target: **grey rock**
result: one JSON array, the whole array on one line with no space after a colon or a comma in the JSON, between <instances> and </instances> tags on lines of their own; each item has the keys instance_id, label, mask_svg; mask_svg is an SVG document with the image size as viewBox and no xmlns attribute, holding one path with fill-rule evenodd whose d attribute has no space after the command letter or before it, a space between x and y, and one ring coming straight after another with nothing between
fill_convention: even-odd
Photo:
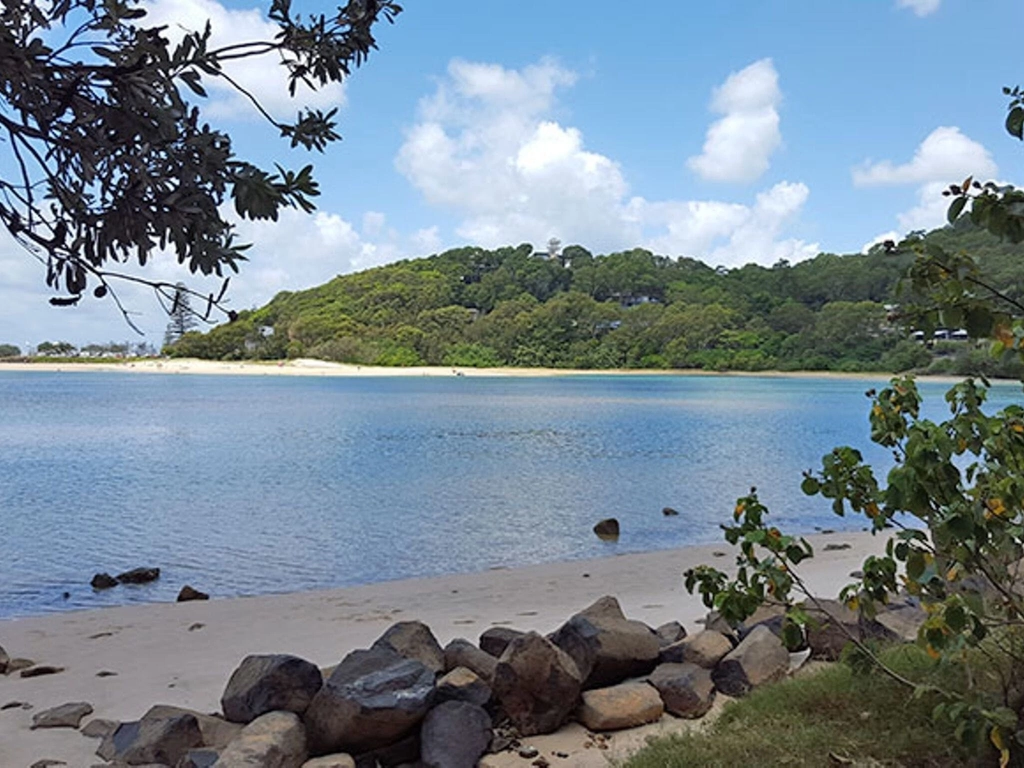
<instances>
[{"instance_id":1,"label":"grey rock","mask_svg":"<svg viewBox=\"0 0 1024 768\"><path fill-rule=\"evenodd\" d=\"M620 730L635 727L656 721L662 717L664 706L658 691L646 682L631 681L613 686L583 692L581 704L575 716L583 726L592 731Z\"/></svg>"},{"instance_id":2,"label":"grey rock","mask_svg":"<svg viewBox=\"0 0 1024 768\"><path fill-rule=\"evenodd\" d=\"M314 758L306 761L301 768L356 768L356 763L352 756L345 753L336 753L336 754Z\"/></svg>"},{"instance_id":3,"label":"grey rock","mask_svg":"<svg viewBox=\"0 0 1024 768\"><path fill-rule=\"evenodd\" d=\"M678 516L679 512L675 509L671 507L664 507L661 513L665 516Z\"/></svg>"},{"instance_id":4,"label":"grey rock","mask_svg":"<svg viewBox=\"0 0 1024 768\"><path fill-rule=\"evenodd\" d=\"M15 657L10 659L7 665L6 674L8 675L12 675L16 672L35 666L35 662L31 659Z\"/></svg>"},{"instance_id":5,"label":"grey rock","mask_svg":"<svg viewBox=\"0 0 1024 768\"><path fill-rule=\"evenodd\" d=\"M686 638L687 634L685 628L677 621L672 621L661 625L655 629L659 644L663 648Z\"/></svg>"},{"instance_id":6,"label":"grey rock","mask_svg":"<svg viewBox=\"0 0 1024 768\"><path fill-rule=\"evenodd\" d=\"M105 572L95 573L90 582L92 589L101 590L109 589L117 586L119 582L116 578Z\"/></svg>"},{"instance_id":7,"label":"grey rock","mask_svg":"<svg viewBox=\"0 0 1024 768\"><path fill-rule=\"evenodd\" d=\"M789 668L789 653L778 638L766 626L757 626L741 641L739 645L721 660L712 673L712 678L717 689L727 695L736 697L745 695L754 687L777 680L784 676Z\"/></svg>"},{"instance_id":8,"label":"grey rock","mask_svg":"<svg viewBox=\"0 0 1024 768\"><path fill-rule=\"evenodd\" d=\"M230 677L221 699L221 704L226 720L237 723L249 723L261 715L273 711L288 711L302 715L323 683L319 668L310 662L295 656L283 654L268 655L251 655L246 657Z\"/></svg>"},{"instance_id":9,"label":"grey rock","mask_svg":"<svg viewBox=\"0 0 1024 768\"><path fill-rule=\"evenodd\" d=\"M574 710L579 699L582 681L579 670L572 658L552 642L536 633L530 632L512 641L505 650L496 669L492 687L502 709L522 735L527 736L552 732L560 727Z\"/></svg>"},{"instance_id":10,"label":"grey rock","mask_svg":"<svg viewBox=\"0 0 1024 768\"><path fill-rule=\"evenodd\" d=\"M191 715L197 720L202 736L202 742L205 747L221 750L241 732L242 728L240 724L229 722L223 718L216 715L206 714L171 705L155 705L149 709L144 717L149 718L166 718L184 715Z\"/></svg>"},{"instance_id":11,"label":"grey rock","mask_svg":"<svg viewBox=\"0 0 1024 768\"><path fill-rule=\"evenodd\" d=\"M500 658L506 648L511 641L526 634L521 631L507 627L498 626L489 628L482 633L479 639L479 646L483 651L496 658Z\"/></svg>"},{"instance_id":12,"label":"grey rock","mask_svg":"<svg viewBox=\"0 0 1024 768\"><path fill-rule=\"evenodd\" d=\"M593 528L594 533L601 539L610 541L618 539L620 534L620 528L618 520L614 518L608 518L599 521Z\"/></svg>"},{"instance_id":13,"label":"grey rock","mask_svg":"<svg viewBox=\"0 0 1024 768\"><path fill-rule=\"evenodd\" d=\"M176 599L176 602L196 601L205 601L210 599L210 595L194 588L189 585L185 585L179 592Z\"/></svg>"},{"instance_id":14,"label":"grey rock","mask_svg":"<svg viewBox=\"0 0 1024 768\"><path fill-rule=\"evenodd\" d=\"M84 736L91 738L105 738L114 732L120 724L120 722L102 718L94 718L87 723L80 729L80 733Z\"/></svg>"},{"instance_id":15,"label":"grey rock","mask_svg":"<svg viewBox=\"0 0 1024 768\"><path fill-rule=\"evenodd\" d=\"M588 689L609 686L629 678L649 673L657 663L660 649L658 637L651 628L641 622L626 619L615 597L605 596L574 616L551 636L552 641L570 656L576 664L583 679L583 688Z\"/></svg>"},{"instance_id":16,"label":"grey rock","mask_svg":"<svg viewBox=\"0 0 1024 768\"><path fill-rule=\"evenodd\" d=\"M404 658L418 661L436 674L445 672L445 654L429 627L420 621L398 622L391 627L373 644L372 648L389 648Z\"/></svg>"},{"instance_id":17,"label":"grey rock","mask_svg":"<svg viewBox=\"0 0 1024 768\"><path fill-rule=\"evenodd\" d=\"M160 575L160 568L139 567L119 574L116 577L117 582L123 584L139 584L148 583L159 579Z\"/></svg>"},{"instance_id":18,"label":"grey rock","mask_svg":"<svg viewBox=\"0 0 1024 768\"><path fill-rule=\"evenodd\" d=\"M48 728L68 728L77 729L83 718L93 712L91 704L84 702L70 702L37 713L33 716L31 729Z\"/></svg>"},{"instance_id":19,"label":"grey rock","mask_svg":"<svg viewBox=\"0 0 1024 768\"><path fill-rule=\"evenodd\" d=\"M717 631L705 629L672 645L662 648L658 658L661 663L692 663L707 669L713 669L721 659L733 649L733 643L729 638Z\"/></svg>"},{"instance_id":20,"label":"grey rock","mask_svg":"<svg viewBox=\"0 0 1024 768\"><path fill-rule=\"evenodd\" d=\"M425 719L421 731L421 759L427 768L474 768L482 755L486 752L492 737L491 718L481 706L462 701L448 701L432 709Z\"/></svg>"},{"instance_id":21,"label":"grey rock","mask_svg":"<svg viewBox=\"0 0 1024 768\"><path fill-rule=\"evenodd\" d=\"M437 687L436 702L439 704L446 701L461 701L483 706L489 702L492 696L492 691L489 685L474 672L464 667L457 667L438 680Z\"/></svg>"},{"instance_id":22,"label":"grey rock","mask_svg":"<svg viewBox=\"0 0 1024 768\"><path fill-rule=\"evenodd\" d=\"M180 759L174 768L211 768L215 765L219 758L219 754L217 750L208 748L202 748L198 749L191 749Z\"/></svg>"},{"instance_id":23,"label":"grey rock","mask_svg":"<svg viewBox=\"0 0 1024 768\"><path fill-rule=\"evenodd\" d=\"M195 716L187 714L170 717L155 717L148 714L140 720L121 723L111 734L104 738L96 753L105 760L133 765L142 765L155 763L173 766L191 749L202 746L202 734Z\"/></svg>"},{"instance_id":24,"label":"grey rock","mask_svg":"<svg viewBox=\"0 0 1024 768\"><path fill-rule=\"evenodd\" d=\"M667 711L676 716L689 719L702 717L712 706L716 695L715 686L709 670L692 663L667 663L658 666L648 679L657 691Z\"/></svg>"},{"instance_id":25,"label":"grey rock","mask_svg":"<svg viewBox=\"0 0 1024 768\"><path fill-rule=\"evenodd\" d=\"M420 757L420 737L418 728L396 742L353 756L357 768L389 768L404 767L417 764Z\"/></svg>"},{"instance_id":26,"label":"grey rock","mask_svg":"<svg viewBox=\"0 0 1024 768\"><path fill-rule=\"evenodd\" d=\"M393 743L412 731L423 719L433 702L435 693L435 673L417 660L403 658L390 648L378 647L352 652L343 660L313 699L305 714L312 755L321 755L337 752L361 753Z\"/></svg>"},{"instance_id":27,"label":"grey rock","mask_svg":"<svg viewBox=\"0 0 1024 768\"><path fill-rule=\"evenodd\" d=\"M466 639L454 639L444 648L445 670L449 672L458 667L463 667L471 670L483 680L488 683L493 679L494 671L497 665L497 657L476 647Z\"/></svg>"},{"instance_id":28,"label":"grey rock","mask_svg":"<svg viewBox=\"0 0 1024 768\"><path fill-rule=\"evenodd\" d=\"M918 604L907 602L899 602L890 606L876 615L875 620L885 633L887 638L901 642L915 642L920 629L927 617L925 612Z\"/></svg>"},{"instance_id":29,"label":"grey rock","mask_svg":"<svg viewBox=\"0 0 1024 768\"><path fill-rule=\"evenodd\" d=\"M64 667L49 665L37 665L25 668L21 668L20 675L21 678L31 678L56 674L66 671ZM14 668L15 662L20 661L16 659L11 662L10 668Z\"/></svg>"},{"instance_id":30,"label":"grey rock","mask_svg":"<svg viewBox=\"0 0 1024 768\"><path fill-rule=\"evenodd\" d=\"M850 609L843 602L832 599L817 599L816 603L804 605L809 618L807 628L807 643L811 650L811 658L834 660L839 658L844 647L853 639L859 640L886 636L886 630L881 624L869 619Z\"/></svg>"},{"instance_id":31,"label":"grey rock","mask_svg":"<svg viewBox=\"0 0 1024 768\"><path fill-rule=\"evenodd\" d=\"M300 718L294 712L276 711L261 715L242 729L241 733L223 750L214 766L218 768L300 768L308 758L306 730Z\"/></svg>"}]
</instances>

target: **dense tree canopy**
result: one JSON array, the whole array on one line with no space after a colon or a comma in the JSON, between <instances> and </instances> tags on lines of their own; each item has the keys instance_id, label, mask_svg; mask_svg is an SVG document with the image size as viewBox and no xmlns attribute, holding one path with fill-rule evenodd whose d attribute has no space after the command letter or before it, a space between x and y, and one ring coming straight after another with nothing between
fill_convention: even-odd
<instances>
[{"instance_id":1,"label":"dense tree canopy","mask_svg":"<svg viewBox=\"0 0 1024 768\"><path fill-rule=\"evenodd\" d=\"M292 96L300 84L315 88L342 80L376 48L373 27L380 19L393 20L402 8L390 0L351 0L332 16L317 14L304 17L292 11L291 0L272 0L268 15L280 31L271 39L214 47L210 27L173 38L166 27L149 26L142 0L42 0L38 2L5 2L0 7L0 137L9 155L0 165L0 223L45 266L46 281L59 295L50 299L53 304L74 304L90 289L96 296L117 298L112 281L119 277L149 284L172 302L175 285L146 280L122 269L133 262L144 266L158 250L168 250L193 273L220 275L236 270L247 246L238 242L221 206L230 199L240 218L275 219L283 206L310 210L318 189L310 169L269 171L236 156L229 135L206 124L197 105L206 95L204 84L216 78L239 90L291 145L319 151L338 138L334 113L304 108L290 124L276 120L224 68L241 59L269 56L286 68ZM207 312L221 297L209 296Z\"/></svg>"}]
</instances>

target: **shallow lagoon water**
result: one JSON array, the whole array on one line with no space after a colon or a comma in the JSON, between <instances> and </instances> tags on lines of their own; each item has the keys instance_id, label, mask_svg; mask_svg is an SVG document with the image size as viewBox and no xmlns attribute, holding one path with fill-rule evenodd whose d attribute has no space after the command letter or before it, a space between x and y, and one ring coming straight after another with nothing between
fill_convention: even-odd
<instances>
[{"instance_id":1,"label":"shallow lagoon water","mask_svg":"<svg viewBox=\"0 0 1024 768\"><path fill-rule=\"evenodd\" d=\"M827 501L800 493L801 476L835 445L852 444L881 466L891 457L868 441L866 389L886 380L705 376L575 376L544 378L327 378L0 372L0 617L135 602L171 600L185 582L218 596L294 591L660 549L715 541L737 498L755 485L783 529L860 528L861 520L834 517ZM138 565L160 566L163 577L155 584L94 592L87 583L95 571L118 572ZM601 542L590 530L597 519L618 517L623 531L618 543ZM944 414L943 383L924 382L927 414L937 418ZM1000 384L993 389L992 407L1020 400L1020 385ZM661 515L664 505L679 510L677 518Z\"/></svg>"}]
</instances>

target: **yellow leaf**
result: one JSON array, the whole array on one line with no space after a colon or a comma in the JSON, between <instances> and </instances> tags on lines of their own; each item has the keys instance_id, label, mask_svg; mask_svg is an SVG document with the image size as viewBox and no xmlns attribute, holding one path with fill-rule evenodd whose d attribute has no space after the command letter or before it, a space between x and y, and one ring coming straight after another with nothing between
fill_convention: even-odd
<instances>
[{"instance_id":1,"label":"yellow leaf","mask_svg":"<svg viewBox=\"0 0 1024 768\"><path fill-rule=\"evenodd\" d=\"M879 513L879 509L878 505L874 502L869 502L865 507L865 511L869 518L875 518Z\"/></svg>"},{"instance_id":2,"label":"yellow leaf","mask_svg":"<svg viewBox=\"0 0 1024 768\"><path fill-rule=\"evenodd\" d=\"M1004 515L1007 512L1006 507L1002 499L996 498L987 500L986 505L993 515L1000 516Z\"/></svg>"},{"instance_id":3,"label":"yellow leaf","mask_svg":"<svg viewBox=\"0 0 1024 768\"><path fill-rule=\"evenodd\" d=\"M1011 428L1015 433L1020 434L1024 433L1024 425L1017 423L1012 423Z\"/></svg>"},{"instance_id":4,"label":"yellow leaf","mask_svg":"<svg viewBox=\"0 0 1024 768\"><path fill-rule=\"evenodd\" d=\"M990 732L990 739L995 747L1000 751L1000 768L1006 768L1009 762L1010 754L1001 730L998 726L994 726Z\"/></svg>"},{"instance_id":5,"label":"yellow leaf","mask_svg":"<svg viewBox=\"0 0 1024 768\"><path fill-rule=\"evenodd\" d=\"M927 654L933 659L939 659L941 655L939 651L934 648L931 644L928 644L925 649Z\"/></svg>"}]
</instances>

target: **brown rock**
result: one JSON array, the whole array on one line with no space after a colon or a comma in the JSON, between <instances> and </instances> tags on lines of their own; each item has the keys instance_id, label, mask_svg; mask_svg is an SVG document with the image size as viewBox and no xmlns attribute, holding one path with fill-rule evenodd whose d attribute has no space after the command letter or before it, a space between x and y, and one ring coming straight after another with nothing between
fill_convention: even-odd
<instances>
[{"instance_id":1,"label":"brown rock","mask_svg":"<svg viewBox=\"0 0 1024 768\"><path fill-rule=\"evenodd\" d=\"M667 711L676 716L690 719L702 717L711 708L716 694L710 671L692 663L666 663L658 666L648 679L656 689Z\"/></svg>"},{"instance_id":2,"label":"brown rock","mask_svg":"<svg viewBox=\"0 0 1024 768\"><path fill-rule=\"evenodd\" d=\"M227 721L223 718L216 715L206 714L171 705L155 705L149 709L144 717L152 719L167 718L189 715L195 718L199 726L204 746L219 750L227 746L242 730L241 725Z\"/></svg>"},{"instance_id":3,"label":"brown rock","mask_svg":"<svg viewBox=\"0 0 1024 768\"><path fill-rule=\"evenodd\" d=\"M315 758L306 761L301 768L356 768L356 763L352 756L345 753L338 753L331 755Z\"/></svg>"},{"instance_id":4,"label":"brown rock","mask_svg":"<svg viewBox=\"0 0 1024 768\"><path fill-rule=\"evenodd\" d=\"M491 687L474 672L464 667L457 667L438 680L437 687L436 702L440 703L451 700L456 701L463 701L484 707L490 700L492 695Z\"/></svg>"},{"instance_id":5,"label":"brown rock","mask_svg":"<svg viewBox=\"0 0 1024 768\"><path fill-rule=\"evenodd\" d=\"M319 668L312 663L298 657L284 654L268 655L250 655L245 658L231 676L220 700L226 720L237 723L249 723L261 715L274 711L288 711L302 715L323 683Z\"/></svg>"},{"instance_id":6,"label":"brown rock","mask_svg":"<svg viewBox=\"0 0 1024 768\"><path fill-rule=\"evenodd\" d=\"M807 643L811 650L812 658L831 660L838 660L843 649L850 640L851 635L858 640L862 637L861 618L858 612L851 610L841 601L830 599L818 599L816 604L807 604L805 608L809 618L807 626Z\"/></svg>"},{"instance_id":7,"label":"brown rock","mask_svg":"<svg viewBox=\"0 0 1024 768\"><path fill-rule=\"evenodd\" d=\"M118 574L116 577L117 582L123 584L139 584L148 583L159 579L160 575L160 568L154 568L140 567Z\"/></svg>"},{"instance_id":8,"label":"brown rock","mask_svg":"<svg viewBox=\"0 0 1024 768\"><path fill-rule=\"evenodd\" d=\"M503 710L521 734L527 736L551 732L558 729L568 718L577 705L581 688L580 673L572 658L549 640L531 631L509 643L497 665L492 688Z\"/></svg>"},{"instance_id":9,"label":"brown rock","mask_svg":"<svg viewBox=\"0 0 1024 768\"><path fill-rule=\"evenodd\" d=\"M494 671L497 665L497 657L478 648L465 639L454 639L444 648L445 668L449 672L458 667L463 667L471 670L485 682L489 683L493 679Z\"/></svg>"},{"instance_id":10,"label":"brown rock","mask_svg":"<svg viewBox=\"0 0 1024 768\"><path fill-rule=\"evenodd\" d=\"M482 633L479 639L479 647L485 652L496 658L500 658L508 644L513 640L526 634L521 631L506 627L499 626L489 628Z\"/></svg>"},{"instance_id":11,"label":"brown rock","mask_svg":"<svg viewBox=\"0 0 1024 768\"><path fill-rule=\"evenodd\" d=\"M717 631L706 629L662 649L658 659L662 663L692 663L707 669L713 669L721 659L733 649L733 645L729 638Z\"/></svg>"},{"instance_id":12,"label":"brown rock","mask_svg":"<svg viewBox=\"0 0 1024 768\"><path fill-rule=\"evenodd\" d=\"M81 728L80 733L84 736L91 738L98 738L102 739L113 733L120 724L119 722L102 718L94 718L87 723Z\"/></svg>"},{"instance_id":13,"label":"brown rock","mask_svg":"<svg viewBox=\"0 0 1024 768\"><path fill-rule=\"evenodd\" d=\"M115 587L119 584L118 580L109 574L104 572L94 574L90 582L91 587L96 590L103 590Z\"/></svg>"},{"instance_id":14,"label":"brown rock","mask_svg":"<svg viewBox=\"0 0 1024 768\"><path fill-rule=\"evenodd\" d=\"M593 528L594 533L603 540L610 541L618 540L620 533L620 528L618 520L614 518L600 520Z\"/></svg>"},{"instance_id":15,"label":"brown rock","mask_svg":"<svg viewBox=\"0 0 1024 768\"><path fill-rule=\"evenodd\" d=\"M11 675L22 670L35 666L35 662L31 659L14 657L14 658L10 659L7 665L6 674Z\"/></svg>"},{"instance_id":16,"label":"brown rock","mask_svg":"<svg viewBox=\"0 0 1024 768\"><path fill-rule=\"evenodd\" d=\"M462 701L448 701L433 708L425 718L421 731L421 759L426 768L474 768L489 746L492 736L490 715L480 706Z\"/></svg>"},{"instance_id":17,"label":"brown rock","mask_svg":"<svg viewBox=\"0 0 1024 768\"><path fill-rule=\"evenodd\" d=\"M898 642L916 642L919 631L928 615L916 603L904 602L899 602L889 606L876 615L875 620L887 637Z\"/></svg>"},{"instance_id":18,"label":"brown rock","mask_svg":"<svg viewBox=\"0 0 1024 768\"><path fill-rule=\"evenodd\" d=\"M429 627L420 621L408 621L397 623L391 627L373 644L372 648L387 648L393 650L401 657L418 661L436 674L445 672L445 654Z\"/></svg>"},{"instance_id":19,"label":"brown rock","mask_svg":"<svg viewBox=\"0 0 1024 768\"><path fill-rule=\"evenodd\" d=\"M745 695L754 687L780 679L786 674L789 668L789 653L778 638L766 626L756 626L732 651L721 660L712 673L712 678L716 687L724 694L736 697Z\"/></svg>"},{"instance_id":20,"label":"brown rock","mask_svg":"<svg viewBox=\"0 0 1024 768\"><path fill-rule=\"evenodd\" d=\"M603 687L620 682L627 678L649 673L657 663L660 648L657 634L642 622L626 620L615 597L606 596L574 616L551 636L552 641L573 659L584 681L584 689Z\"/></svg>"},{"instance_id":21,"label":"brown rock","mask_svg":"<svg viewBox=\"0 0 1024 768\"><path fill-rule=\"evenodd\" d=\"M654 630L658 638L659 646L663 648L679 641L687 637L686 629L677 621L673 621L661 625Z\"/></svg>"},{"instance_id":22,"label":"brown rock","mask_svg":"<svg viewBox=\"0 0 1024 768\"><path fill-rule=\"evenodd\" d=\"M575 716L587 729L594 731L619 730L638 726L657 721L663 715L664 707L657 690L645 682L628 682L609 687L585 691L582 695L582 702Z\"/></svg>"},{"instance_id":23,"label":"brown rock","mask_svg":"<svg viewBox=\"0 0 1024 768\"><path fill-rule=\"evenodd\" d=\"M308 758L306 732L301 720L292 712L276 711L261 715L242 729L241 733L221 753L214 768L300 768Z\"/></svg>"},{"instance_id":24,"label":"brown rock","mask_svg":"<svg viewBox=\"0 0 1024 768\"><path fill-rule=\"evenodd\" d=\"M92 706L85 702L71 702L36 713L32 719L31 729L48 728L68 728L77 729L82 719L93 712Z\"/></svg>"},{"instance_id":25,"label":"brown rock","mask_svg":"<svg viewBox=\"0 0 1024 768\"><path fill-rule=\"evenodd\" d=\"M211 599L209 594L195 589L189 585L185 585L179 592L176 599L176 602L196 601L203 601Z\"/></svg>"},{"instance_id":26,"label":"brown rock","mask_svg":"<svg viewBox=\"0 0 1024 768\"><path fill-rule=\"evenodd\" d=\"M174 766L188 750L202 745L202 735L196 718L189 714L166 718L150 716L148 712L141 720L121 723L111 734L104 738L97 751L98 755L108 761L133 765L141 765L154 763Z\"/></svg>"}]
</instances>

